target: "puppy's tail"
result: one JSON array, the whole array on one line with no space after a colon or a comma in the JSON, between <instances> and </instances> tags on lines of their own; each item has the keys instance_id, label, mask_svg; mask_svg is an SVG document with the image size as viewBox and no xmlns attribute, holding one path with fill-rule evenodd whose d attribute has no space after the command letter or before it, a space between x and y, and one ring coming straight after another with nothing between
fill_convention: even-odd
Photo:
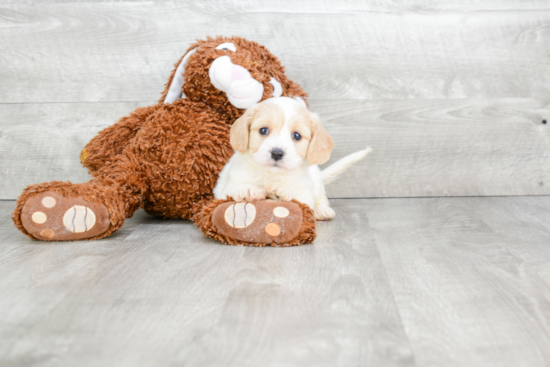
<instances>
[{"instance_id":1,"label":"puppy's tail","mask_svg":"<svg viewBox=\"0 0 550 367\"><path fill-rule=\"evenodd\" d=\"M328 167L321 172L322 178L324 184L328 184L334 181L346 170L352 165L366 157L372 150L369 146L366 149L353 153L339 160Z\"/></svg>"}]
</instances>

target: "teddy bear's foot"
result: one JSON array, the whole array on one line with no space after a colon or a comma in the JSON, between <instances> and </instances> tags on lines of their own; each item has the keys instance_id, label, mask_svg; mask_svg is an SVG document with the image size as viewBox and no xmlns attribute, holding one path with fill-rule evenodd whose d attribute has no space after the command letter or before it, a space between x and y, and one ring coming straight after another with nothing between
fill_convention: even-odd
<instances>
[{"instance_id":1,"label":"teddy bear's foot","mask_svg":"<svg viewBox=\"0 0 550 367\"><path fill-rule=\"evenodd\" d=\"M40 240L48 241L80 240L99 236L108 230L110 225L108 209L102 204L90 202L80 197L66 197L58 193L51 191L46 191L30 197L25 203L21 212L21 223L27 232L33 237Z\"/></svg>"},{"instance_id":2,"label":"teddy bear's foot","mask_svg":"<svg viewBox=\"0 0 550 367\"><path fill-rule=\"evenodd\" d=\"M294 246L312 242L315 237L315 221L313 217L313 212L307 205L294 201L285 202L270 200L262 200L250 202L237 202L230 200L216 200L207 206L200 214L201 218L196 222L204 234L225 243L235 245L264 246L268 245L275 246Z\"/></svg>"}]
</instances>

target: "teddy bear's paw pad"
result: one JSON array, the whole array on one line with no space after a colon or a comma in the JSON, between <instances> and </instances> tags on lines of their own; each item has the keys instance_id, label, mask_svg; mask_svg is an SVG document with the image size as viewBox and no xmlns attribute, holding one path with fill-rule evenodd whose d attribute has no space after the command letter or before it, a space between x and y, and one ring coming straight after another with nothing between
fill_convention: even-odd
<instances>
[{"instance_id":1,"label":"teddy bear's paw pad","mask_svg":"<svg viewBox=\"0 0 550 367\"><path fill-rule=\"evenodd\" d=\"M107 208L102 204L97 204L86 200L80 197L69 198L57 193L51 191L47 191L36 195L28 199L24 205L21 215L21 221L26 230L34 237L39 240L52 241L75 240L85 239L97 236L105 232L109 227L109 213Z\"/></svg>"},{"instance_id":2,"label":"teddy bear's paw pad","mask_svg":"<svg viewBox=\"0 0 550 367\"><path fill-rule=\"evenodd\" d=\"M227 202L220 205L215 209L212 215L212 221L219 234L241 241L253 243L265 243L275 245L283 245L294 239L299 233L303 220L303 215L301 207L297 203L291 202L284 202L269 200L261 200L253 202Z\"/></svg>"},{"instance_id":3,"label":"teddy bear's paw pad","mask_svg":"<svg viewBox=\"0 0 550 367\"><path fill-rule=\"evenodd\" d=\"M250 203L246 202L240 202L234 204L230 206L225 210L224 217L225 223L234 228L245 228L249 226L254 221L256 214L256 209L254 205Z\"/></svg>"}]
</instances>

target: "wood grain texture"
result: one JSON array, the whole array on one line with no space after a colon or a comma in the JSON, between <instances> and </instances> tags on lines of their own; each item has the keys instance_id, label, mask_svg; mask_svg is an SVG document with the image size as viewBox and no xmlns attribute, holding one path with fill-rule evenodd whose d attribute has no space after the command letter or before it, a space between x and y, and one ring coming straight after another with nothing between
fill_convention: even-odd
<instances>
[{"instance_id":1,"label":"wood grain texture","mask_svg":"<svg viewBox=\"0 0 550 367\"><path fill-rule=\"evenodd\" d=\"M401 324L374 240L367 232L361 236L351 235L364 230L368 221L364 212L343 213L341 219L347 228L329 225L319 227L320 246L261 249L225 246L205 238L190 222L155 219L140 212L121 232L103 241L45 244L25 239L10 223L2 222L0 228L7 235L0 250L0 292L4 295L0 303L0 362L14 367L23 365L88 366L105 365L132 366L186 365L195 366L414 366L411 350ZM0 202L2 218L11 210L12 202Z\"/></svg>"},{"instance_id":2,"label":"wood grain texture","mask_svg":"<svg viewBox=\"0 0 550 367\"><path fill-rule=\"evenodd\" d=\"M0 187L0 199L14 199L27 184L53 180L87 181L88 175L78 162L79 151L95 133L136 108L155 102L174 63L192 40L211 34L236 34L262 42L281 58L291 76L311 94L313 109L320 113L338 145L332 160L370 144L375 152L328 189L330 197L390 197L548 194L548 128L540 123L550 115L549 31L550 5L547 1L463 1L410 0L402 2L372 1L284 1L280 2L200 1L153 2L69 1L22 2L2 1L0 7Z\"/></svg>"},{"instance_id":3,"label":"wood grain texture","mask_svg":"<svg viewBox=\"0 0 550 367\"><path fill-rule=\"evenodd\" d=\"M0 104L0 183L0 199L15 199L27 185L54 180L80 182L85 182L91 178L80 163L80 152L89 140L102 129L113 124L121 117L127 115L137 107L152 104L147 102L124 102L126 103L76 104Z\"/></svg>"},{"instance_id":4,"label":"wood grain texture","mask_svg":"<svg viewBox=\"0 0 550 367\"><path fill-rule=\"evenodd\" d=\"M264 1L242 1L208 0L208 7L225 7L229 11L239 5L251 11L279 11L283 10L289 12L325 12L330 11L334 12L353 11L447 11L476 11L499 10L550 10L550 4L544 0L490 0L482 2L474 0L405 0L397 2L390 2L383 0L374 0L366 2L359 0L350 0L334 2L326 1L318 1L314 7L309 0L280 0L276 3ZM41 0L40 3L45 4L117 3L150 3L152 0ZM0 0L0 4L7 5L35 4L37 0ZM195 0L156 0L157 3L166 2L191 5L204 2Z\"/></svg>"},{"instance_id":5,"label":"wood grain texture","mask_svg":"<svg viewBox=\"0 0 550 367\"><path fill-rule=\"evenodd\" d=\"M195 39L218 34L244 36L264 44L283 61L291 78L300 83L316 99L502 98L550 98L550 34L547 27L550 17L548 1L491 1L478 6L474 2L408 1L400 5L390 2L329 1L313 2L306 1L275 3L268 1L226 2L125 2L4 4L0 9L0 69L3 73L0 88L0 103L47 102L98 102L156 100L175 62Z\"/></svg>"},{"instance_id":6,"label":"wood grain texture","mask_svg":"<svg viewBox=\"0 0 550 367\"><path fill-rule=\"evenodd\" d=\"M331 201L337 215L335 221L318 224L318 237L314 244L295 248L252 248L224 246L204 237L190 222L150 218L141 211L111 238L91 242L41 243L27 239L13 227L8 216L15 202L0 201L0 365L12 366L152 366L179 365L202 366L469 366L547 366L550 362L550 247L550 197L513 197L507 198L340 199Z\"/></svg>"},{"instance_id":7,"label":"wood grain texture","mask_svg":"<svg viewBox=\"0 0 550 367\"><path fill-rule=\"evenodd\" d=\"M547 264L550 260L550 214L549 210L550 198L523 197L519 198L478 198L387 200L369 201L365 208L369 213L369 221L395 295L400 314L412 346L418 366L547 366L550 362L550 275Z\"/></svg>"},{"instance_id":8,"label":"wood grain texture","mask_svg":"<svg viewBox=\"0 0 550 367\"><path fill-rule=\"evenodd\" d=\"M354 166L337 181L327 187L329 196L334 198L355 197L403 197L501 195L550 195L550 125L540 123L550 115L548 101L525 99L469 100L311 100L311 109L319 113L325 126L336 142L336 147L329 164L349 153L371 146L374 150L365 160ZM116 102L111 103L45 104L0 104L0 199L15 199L24 187L30 184L54 180L87 181L90 177L79 161L80 151L96 132L110 125L139 106L145 106L153 102Z\"/></svg>"},{"instance_id":9,"label":"wood grain texture","mask_svg":"<svg viewBox=\"0 0 550 367\"><path fill-rule=\"evenodd\" d=\"M334 137L337 145L330 163L345 155L369 145L374 149L373 153L348 171L335 183L327 187L329 197L398 197L528 195L548 195L550 191L550 125L541 123L549 114L549 101L521 99L479 100L458 100L346 101L316 101L312 108L322 116L330 134Z\"/></svg>"}]
</instances>

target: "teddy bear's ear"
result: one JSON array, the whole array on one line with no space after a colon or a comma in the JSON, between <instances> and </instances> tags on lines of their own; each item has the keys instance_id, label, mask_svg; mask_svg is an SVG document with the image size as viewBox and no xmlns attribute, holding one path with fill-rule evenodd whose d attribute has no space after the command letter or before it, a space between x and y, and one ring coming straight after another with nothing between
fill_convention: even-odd
<instances>
[{"instance_id":1,"label":"teddy bear's ear","mask_svg":"<svg viewBox=\"0 0 550 367\"><path fill-rule=\"evenodd\" d=\"M184 79L183 74L185 70L185 67L188 61L189 57L195 53L197 46L195 45L187 51L187 52L180 61L167 84L168 88L164 93L165 95L163 101L165 103L171 103L175 101L180 98L186 98L185 94L183 93L182 88L184 83Z\"/></svg>"}]
</instances>

